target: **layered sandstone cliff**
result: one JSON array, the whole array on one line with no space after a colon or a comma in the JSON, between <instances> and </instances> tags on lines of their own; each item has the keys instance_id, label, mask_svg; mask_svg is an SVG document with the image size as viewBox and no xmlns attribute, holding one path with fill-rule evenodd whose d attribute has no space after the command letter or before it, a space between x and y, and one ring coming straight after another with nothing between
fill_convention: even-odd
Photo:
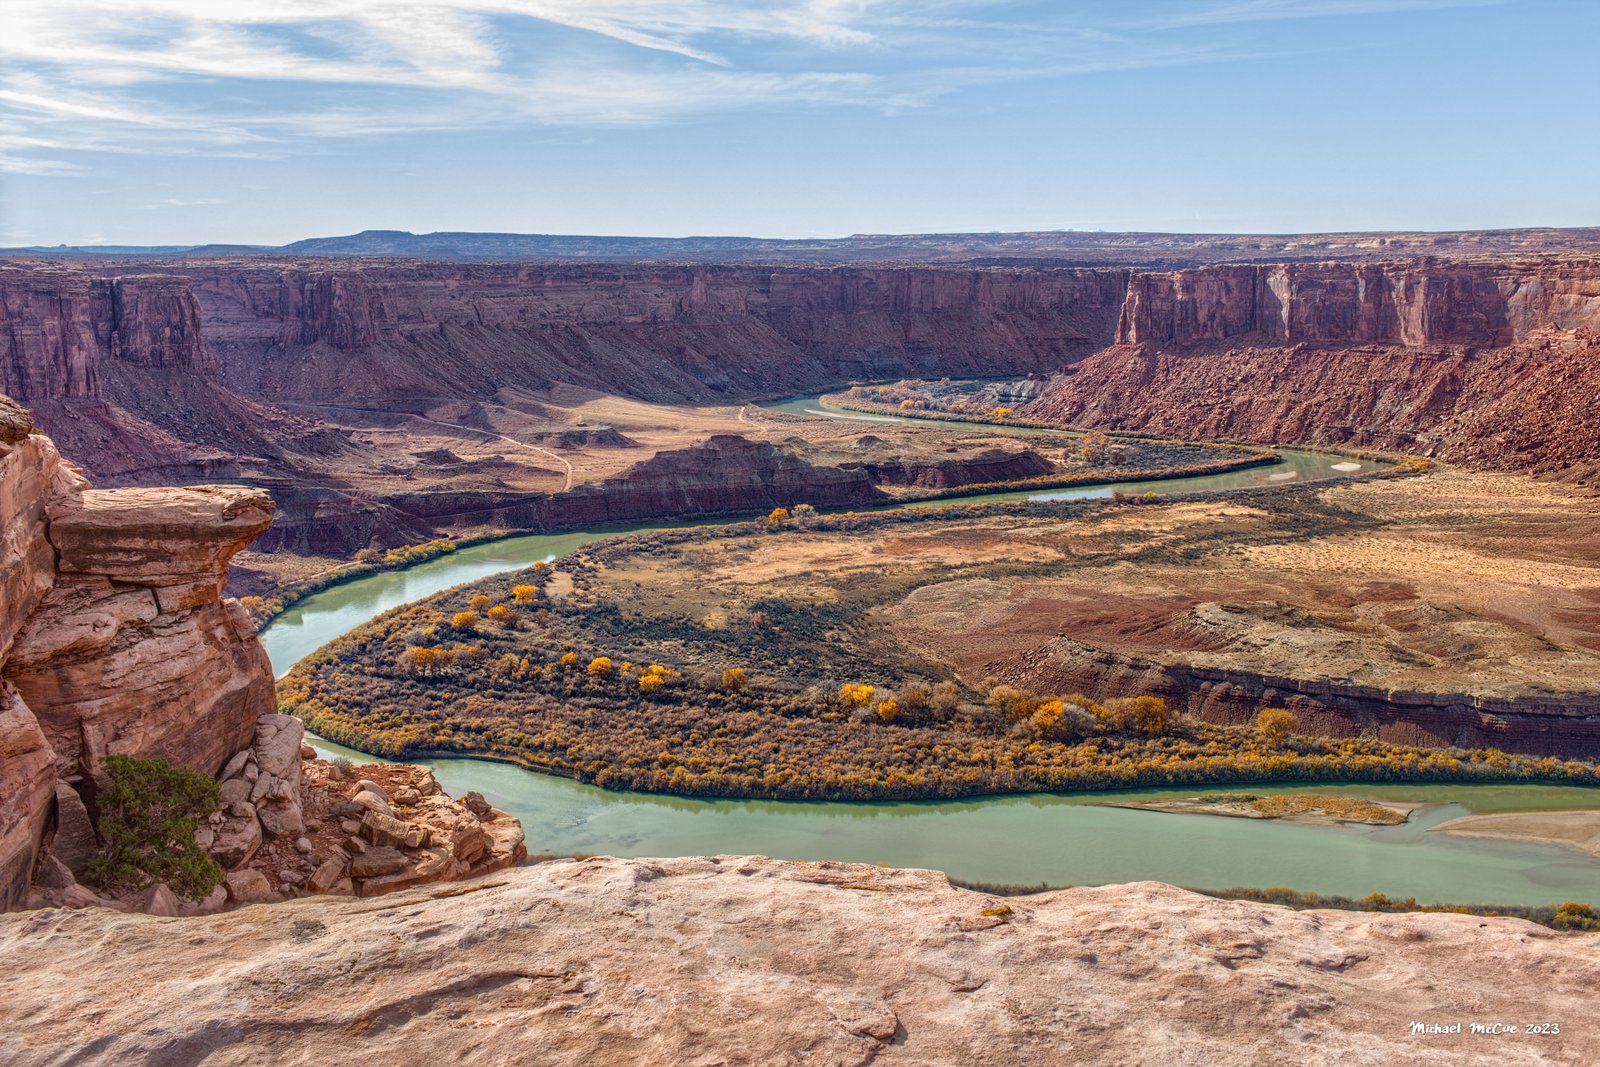
<instances>
[{"instance_id":1,"label":"layered sandstone cliff","mask_svg":"<svg viewBox=\"0 0 1600 1067\"><path fill-rule=\"evenodd\" d=\"M1592 477L1600 460L1600 441L1591 430L1600 411L1600 261L1581 259L1470 263L1335 264L1221 267L1132 276L1119 322L1117 344L1063 369L1027 411L1030 416L1076 424L1203 437L1370 448L1421 453L1477 467Z\"/></svg>"},{"instance_id":2,"label":"layered sandstone cliff","mask_svg":"<svg viewBox=\"0 0 1600 1067\"><path fill-rule=\"evenodd\" d=\"M0 388L20 401L100 398L103 362L110 358L143 367L185 370L206 376L217 369L204 343L200 312L188 279L179 275L134 273L107 278L64 269L16 270L0 270L0 331L8 339L0 359Z\"/></svg>"},{"instance_id":3,"label":"layered sandstone cliff","mask_svg":"<svg viewBox=\"0 0 1600 1067\"><path fill-rule=\"evenodd\" d=\"M1220 901L1152 882L1004 898L958 889L934 872L721 856L662 860L592 859L548 862L449 891L407 891L377 909L359 902L306 901L182 921L100 911L0 917L0 1057L14 1064L321 1064L350 1058L398 1066L463 1061L485 1064L1261 1064L1487 1065L1596 1062L1600 1045L1588 1020L1599 975L1593 935L1558 934L1520 920L1448 914L1369 915ZM1465 1024L1510 1022L1520 1031L1472 1035ZM84 985L95 989L95 1011L82 1010ZM1413 1032L1413 1021L1463 1032Z\"/></svg>"},{"instance_id":4,"label":"layered sandstone cliff","mask_svg":"<svg viewBox=\"0 0 1600 1067\"><path fill-rule=\"evenodd\" d=\"M801 391L854 378L1005 374L1048 369L1109 341L1127 276L1120 270L1013 271L898 268L742 268L643 266L553 267L394 263L188 267L211 342L223 353L224 381L242 394L264 400L392 405L447 397L490 398L500 389L565 382L649 400L701 400Z\"/></svg>"},{"instance_id":5,"label":"layered sandstone cliff","mask_svg":"<svg viewBox=\"0 0 1600 1067\"><path fill-rule=\"evenodd\" d=\"M1224 266L1132 275L1118 322L1116 343L1182 349L1202 342L1250 339L1273 345L1367 343L1413 346L1454 344L1496 347L1523 340L1541 331L1600 330L1600 259L1465 263L1431 260L1376 264L1348 263Z\"/></svg>"},{"instance_id":6,"label":"layered sandstone cliff","mask_svg":"<svg viewBox=\"0 0 1600 1067\"><path fill-rule=\"evenodd\" d=\"M0 766L0 908L16 905L26 886L60 781L92 803L97 775L108 752L155 758L211 774L254 733L257 718L274 707L271 670L248 618L235 602L219 599L229 558L269 524L273 502L260 490L215 486L162 490L91 490L46 437L33 433L27 412L0 396L0 549L5 596L0 605L0 746L9 756Z\"/></svg>"},{"instance_id":7,"label":"layered sandstone cliff","mask_svg":"<svg viewBox=\"0 0 1600 1067\"><path fill-rule=\"evenodd\" d=\"M291 466L297 453L315 454L339 447L338 436L296 417L249 402L218 385L216 355L207 343L199 305L188 276L127 271L106 278L75 270L0 268L0 391L29 405L37 419L69 453L83 460L96 478L122 485L196 483Z\"/></svg>"}]
</instances>

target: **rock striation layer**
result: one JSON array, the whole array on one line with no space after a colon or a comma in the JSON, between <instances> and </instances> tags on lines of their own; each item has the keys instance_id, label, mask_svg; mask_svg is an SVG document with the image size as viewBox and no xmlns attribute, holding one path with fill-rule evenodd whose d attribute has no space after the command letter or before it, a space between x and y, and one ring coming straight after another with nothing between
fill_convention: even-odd
<instances>
[{"instance_id":1,"label":"rock striation layer","mask_svg":"<svg viewBox=\"0 0 1600 1067\"><path fill-rule=\"evenodd\" d=\"M255 731L257 718L274 707L272 672L248 618L236 602L220 598L229 558L268 526L273 508L270 498L259 490L222 486L156 490L93 490L59 455L49 438L35 433L27 411L0 396L0 739L0 910L22 900L44 833L58 822L56 796L63 785L92 803L98 773L108 752L154 757L212 775Z\"/></svg>"},{"instance_id":2,"label":"rock striation layer","mask_svg":"<svg viewBox=\"0 0 1600 1067\"><path fill-rule=\"evenodd\" d=\"M1595 1062L1600 1047L1588 1020L1599 975L1594 935L1558 934L1519 920L1448 914L1377 915L1290 909L1208 898L1152 882L1005 898L954 888L937 872L733 857L656 860L595 859L547 862L446 891L414 890L372 905L312 900L195 919L162 919L104 911L46 911L0 918L0 1057L13 1064L320 1064L345 1059L356 1040L366 1061L403 1066L446 1062L571 1064L994 1063L1503 1065ZM1555 1034L1412 1033L1411 1025L1509 1021L1560 1024ZM92 1014L77 1000L86 983L97 991Z\"/></svg>"},{"instance_id":3,"label":"rock striation layer","mask_svg":"<svg viewBox=\"0 0 1600 1067\"><path fill-rule=\"evenodd\" d=\"M1064 368L1027 410L1030 416L1075 424L1201 437L1378 449L1425 454L1479 468L1531 471L1590 480L1600 471L1600 445L1592 432L1600 396L1600 260L1564 259L1465 263L1430 260L1385 264L1335 264L1216 267L1132 276L1113 346Z\"/></svg>"},{"instance_id":4,"label":"rock striation layer","mask_svg":"<svg viewBox=\"0 0 1600 1067\"><path fill-rule=\"evenodd\" d=\"M508 387L541 388L560 381L653 401L734 399L806 390L855 378L992 375L1047 370L1109 342L1128 276L1122 269L1022 271L997 269L482 265L313 263L188 267L211 342L222 355L225 383L245 396L261 399L387 406L448 396L483 400Z\"/></svg>"},{"instance_id":5,"label":"rock striation layer","mask_svg":"<svg viewBox=\"0 0 1600 1067\"><path fill-rule=\"evenodd\" d=\"M1465 263L1431 260L1378 264L1343 263L1210 267L1163 273L1140 273L1132 275L1118 321L1116 343L1182 349L1205 341L1232 341L1245 338L1272 344L1378 343L1413 347L1444 344L1501 347L1544 330L1600 329L1600 261L1582 259L1499 263Z\"/></svg>"}]
</instances>

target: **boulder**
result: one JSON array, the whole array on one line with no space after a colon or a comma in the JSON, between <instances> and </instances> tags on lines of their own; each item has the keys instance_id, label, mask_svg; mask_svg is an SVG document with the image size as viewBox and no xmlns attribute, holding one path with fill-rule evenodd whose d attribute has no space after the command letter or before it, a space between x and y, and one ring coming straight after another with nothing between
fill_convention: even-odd
<instances>
[{"instance_id":1,"label":"boulder","mask_svg":"<svg viewBox=\"0 0 1600 1067\"><path fill-rule=\"evenodd\" d=\"M344 875L347 863L343 856L333 856L323 861L312 875L307 885L313 892L322 893L329 892L332 888Z\"/></svg>"},{"instance_id":2,"label":"boulder","mask_svg":"<svg viewBox=\"0 0 1600 1067\"><path fill-rule=\"evenodd\" d=\"M253 752L249 749L243 749L232 757L218 776L220 780L226 781L234 778L241 774L247 762L253 759Z\"/></svg>"},{"instance_id":3,"label":"boulder","mask_svg":"<svg viewBox=\"0 0 1600 1067\"><path fill-rule=\"evenodd\" d=\"M56 830L51 846L51 852L79 878L83 877L88 865L98 853L99 844L86 807L79 793L67 782L58 780L55 785L56 817Z\"/></svg>"},{"instance_id":4,"label":"boulder","mask_svg":"<svg viewBox=\"0 0 1600 1067\"><path fill-rule=\"evenodd\" d=\"M40 857L33 874L32 884L40 889L63 890L77 884L73 872L50 852L46 851Z\"/></svg>"},{"instance_id":5,"label":"boulder","mask_svg":"<svg viewBox=\"0 0 1600 1067\"><path fill-rule=\"evenodd\" d=\"M258 716L252 749L253 762L245 769L256 768L257 775L250 789L250 800L255 806L264 832L271 838L287 837L297 838L305 832L301 795L301 769L300 754L304 733L304 725L295 717L274 713Z\"/></svg>"},{"instance_id":6,"label":"boulder","mask_svg":"<svg viewBox=\"0 0 1600 1067\"><path fill-rule=\"evenodd\" d=\"M475 815L481 817L487 814L493 809L482 794L476 791L470 791L462 796L461 803Z\"/></svg>"},{"instance_id":7,"label":"boulder","mask_svg":"<svg viewBox=\"0 0 1600 1067\"><path fill-rule=\"evenodd\" d=\"M387 798L380 794L366 789L360 789L355 796L352 803L359 807L362 811L374 811L393 817L394 811Z\"/></svg>"},{"instance_id":8,"label":"boulder","mask_svg":"<svg viewBox=\"0 0 1600 1067\"><path fill-rule=\"evenodd\" d=\"M235 869L248 862L255 854L263 841L261 825L253 814L248 816L228 819L214 832L213 842L209 850L213 859L226 869Z\"/></svg>"},{"instance_id":9,"label":"boulder","mask_svg":"<svg viewBox=\"0 0 1600 1067\"><path fill-rule=\"evenodd\" d=\"M178 915L178 895L166 887L166 883L158 882L139 895L139 899L144 905L140 910L148 915L161 915L167 919Z\"/></svg>"},{"instance_id":10,"label":"boulder","mask_svg":"<svg viewBox=\"0 0 1600 1067\"><path fill-rule=\"evenodd\" d=\"M449 848L452 856L472 862L482 855L489 842L478 817L443 796L430 796L420 800L413 814L413 820L425 826L429 832L429 840L418 844L441 844ZM493 810L485 805L485 811Z\"/></svg>"},{"instance_id":11,"label":"boulder","mask_svg":"<svg viewBox=\"0 0 1600 1067\"><path fill-rule=\"evenodd\" d=\"M251 786L248 800L259 807L266 801L288 802L298 799L298 794L290 783L271 774L262 773Z\"/></svg>"},{"instance_id":12,"label":"boulder","mask_svg":"<svg viewBox=\"0 0 1600 1067\"><path fill-rule=\"evenodd\" d=\"M361 833L371 844L379 846L398 846L404 844L411 827L407 823L378 811L368 811L361 821Z\"/></svg>"},{"instance_id":13,"label":"boulder","mask_svg":"<svg viewBox=\"0 0 1600 1067\"><path fill-rule=\"evenodd\" d=\"M482 861L473 869L476 874L519 863L526 858L525 834L520 821L506 813L496 810L491 813L495 817L483 823L482 827L489 840L488 847Z\"/></svg>"},{"instance_id":14,"label":"boulder","mask_svg":"<svg viewBox=\"0 0 1600 1067\"><path fill-rule=\"evenodd\" d=\"M221 786L221 803L224 808L240 803L249 801L252 790L251 783L241 778L233 778L223 782Z\"/></svg>"},{"instance_id":15,"label":"boulder","mask_svg":"<svg viewBox=\"0 0 1600 1067\"><path fill-rule=\"evenodd\" d=\"M189 916L213 914L220 911L225 907L228 900L228 893L226 883L216 887L207 897L200 901L179 900L179 914L183 916Z\"/></svg>"},{"instance_id":16,"label":"boulder","mask_svg":"<svg viewBox=\"0 0 1600 1067\"><path fill-rule=\"evenodd\" d=\"M262 829L270 838L299 838L305 831L302 810L298 802L290 804L271 804L257 808L257 815Z\"/></svg>"},{"instance_id":17,"label":"boulder","mask_svg":"<svg viewBox=\"0 0 1600 1067\"><path fill-rule=\"evenodd\" d=\"M465 876L469 868L464 862L453 859L446 848L437 846L418 850L407 866L367 878L359 885L359 896L372 896L421 884L450 880Z\"/></svg>"},{"instance_id":18,"label":"boulder","mask_svg":"<svg viewBox=\"0 0 1600 1067\"><path fill-rule=\"evenodd\" d=\"M265 875L259 871L249 869L230 872L226 878L226 887L228 898L239 905L268 900L273 896L270 883Z\"/></svg>"},{"instance_id":19,"label":"boulder","mask_svg":"<svg viewBox=\"0 0 1600 1067\"><path fill-rule=\"evenodd\" d=\"M350 876L356 879L367 879L397 872L407 867L410 862L402 852L390 847L378 846L369 849L364 853L353 858L350 865Z\"/></svg>"},{"instance_id":20,"label":"boulder","mask_svg":"<svg viewBox=\"0 0 1600 1067\"><path fill-rule=\"evenodd\" d=\"M384 787L377 783L368 779L359 779L356 784L356 789L358 793L365 791L375 794L387 803L390 801L390 795Z\"/></svg>"},{"instance_id":21,"label":"boulder","mask_svg":"<svg viewBox=\"0 0 1600 1067\"><path fill-rule=\"evenodd\" d=\"M289 782L297 787L300 779L300 753L304 731L304 724L292 716L270 713L258 717L253 748L257 764L263 773Z\"/></svg>"}]
</instances>

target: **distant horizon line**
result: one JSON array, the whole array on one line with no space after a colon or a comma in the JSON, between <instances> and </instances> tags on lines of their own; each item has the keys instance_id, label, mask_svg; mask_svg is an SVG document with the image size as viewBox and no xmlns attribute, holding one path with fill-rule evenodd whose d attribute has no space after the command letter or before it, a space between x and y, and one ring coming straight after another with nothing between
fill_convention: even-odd
<instances>
[{"instance_id":1,"label":"distant horizon line","mask_svg":"<svg viewBox=\"0 0 1600 1067\"><path fill-rule=\"evenodd\" d=\"M194 242L142 243L119 242L35 243L0 247L0 252L116 251L173 253L211 248L228 248L267 252L291 249L297 245L358 239L503 238L558 240L679 242L708 241L802 244L887 240L1065 236L1102 237L1278 239L1484 235L1550 232L1577 233L1600 230L1600 221L1592 225L1541 225L1470 227L1443 229L1361 229L1270 231L1224 230L1155 230L1058 227L1026 229L950 230L857 232L832 236L772 236L732 233L711 233L679 235L500 230L444 230L418 231L383 228L368 228L347 233L304 237L278 244L260 242L215 240Z\"/></svg>"}]
</instances>

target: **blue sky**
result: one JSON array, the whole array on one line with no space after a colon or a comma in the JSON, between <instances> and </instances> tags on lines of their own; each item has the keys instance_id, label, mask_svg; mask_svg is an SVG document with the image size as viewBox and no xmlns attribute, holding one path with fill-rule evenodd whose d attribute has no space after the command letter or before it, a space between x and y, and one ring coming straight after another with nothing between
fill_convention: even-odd
<instances>
[{"instance_id":1,"label":"blue sky","mask_svg":"<svg viewBox=\"0 0 1600 1067\"><path fill-rule=\"evenodd\" d=\"M6 0L0 18L0 244L274 242L371 228L670 235L836 236L857 232L1060 229L1276 232L1600 224L1599 0L1055 0L769 0Z\"/></svg>"}]
</instances>

